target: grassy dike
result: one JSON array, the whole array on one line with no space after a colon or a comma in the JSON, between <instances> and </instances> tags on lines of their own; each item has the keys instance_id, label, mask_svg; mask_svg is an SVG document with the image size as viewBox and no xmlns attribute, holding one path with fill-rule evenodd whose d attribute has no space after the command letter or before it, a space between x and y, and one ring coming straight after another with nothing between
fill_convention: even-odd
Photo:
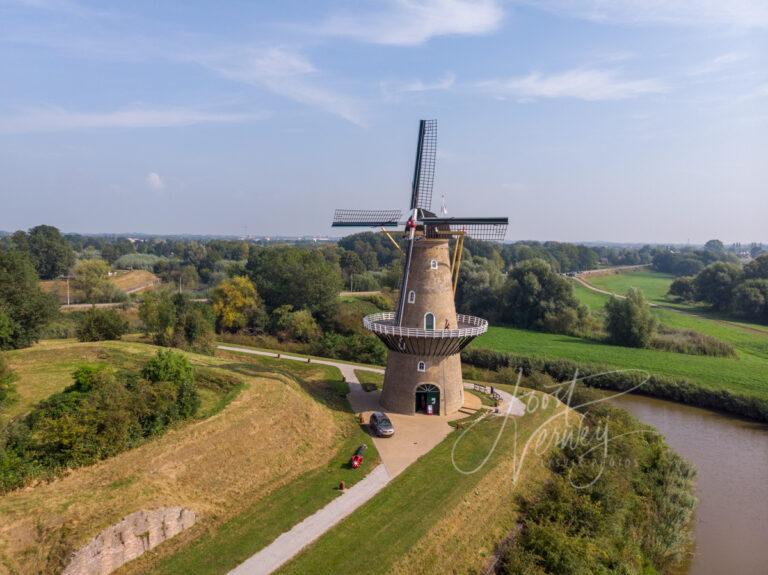
<instances>
[{"instance_id":1,"label":"grassy dike","mask_svg":"<svg viewBox=\"0 0 768 575\"><path fill-rule=\"evenodd\" d=\"M521 418L509 418L503 433L504 418L484 419L473 427L457 442L464 430L455 430L440 444L397 477L379 494L281 569L280 574L335 573L397 573L420 574L452 572L465 573L482 568L489 560L498 541L514 528L518 516L513 497L529 490L547 475L541 455L530 452L523 462L519 479L515 483L515 448L521 453L525 443L550 418L559 414L546 427L551 430L564 427L566 408L553 398L545 408L541 407ZM465 471L480 467L475 473L462 474L453 467L451 455L455 445L455 462ZM500 440L493 451L493 443L501 431ZM481 465L490 450L491 454L485 464ZM575 415L568 420L571 424L577 419Z\"/></svg>"}]
</instances>

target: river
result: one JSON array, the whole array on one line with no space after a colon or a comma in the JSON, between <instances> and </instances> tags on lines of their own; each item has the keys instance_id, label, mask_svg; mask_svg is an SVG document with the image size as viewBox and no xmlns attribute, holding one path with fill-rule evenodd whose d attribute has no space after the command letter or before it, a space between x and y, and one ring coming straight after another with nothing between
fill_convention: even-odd
<instances>
[{"instance_id":1,"label":"river","mask_svg":"<svg viewBox=\"0 0 768 575\"><path fill-rule=\"evenodd\" d=\"M664 436L671 447L697 468L696 492L699 502L695 517L695 549L687 570L690 575L768 575L768 426L749 422L702 409L637 395L622 395L611 400L617 405L628 410L642 421L656 427Z\"/></svg>"}]
</instances>

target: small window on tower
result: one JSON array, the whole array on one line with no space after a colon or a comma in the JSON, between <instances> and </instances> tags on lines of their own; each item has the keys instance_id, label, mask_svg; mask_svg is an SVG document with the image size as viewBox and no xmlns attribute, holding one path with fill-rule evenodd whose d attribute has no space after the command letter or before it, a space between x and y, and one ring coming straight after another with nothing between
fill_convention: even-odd
<instances>
[{"instance_id":1,"label":"small window on tower","mask_svg":"<svg viewBox=\"0 0 768 575\"><path fill-rule=\"evenodd\" d=\"M426 365L424 361L419 361L417 365L417 371L421 372L425 372L426 370Z\"/></svg>"},{"instance_id":2,"label":"small window on tower","mask_svg":"<svg viewBox=\"0 0 768 575\"><path fill-rule=\"evenodd\" d=\"M436 270L434 269L438 269L438 261L433 259L430 264L431 269Z\"/></svg>"},{"instance_id":3,"label":"small window on tower","mask_svg":"<svg viewBox=\"0 0 768 575\"><path fill-rule=\"evenodd\" d=\"M408 295L408 303L411 304L415 303L416 299L416 296L415 291L411 290Z\"/></svg>"}]
</instances>

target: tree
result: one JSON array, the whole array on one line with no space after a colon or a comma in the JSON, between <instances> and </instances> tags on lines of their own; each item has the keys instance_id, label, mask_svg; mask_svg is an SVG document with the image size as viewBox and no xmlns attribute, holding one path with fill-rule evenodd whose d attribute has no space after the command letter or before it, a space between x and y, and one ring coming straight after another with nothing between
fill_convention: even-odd
<instances>
[{"instance_id":1,"label":"tree","mask_svg":"<svg viewBox=\"0 0 768 575\"><path fill-rule=\"evenodd\" d=\"M77 329L77 336L79 341L84 342L110 340L119 340L127 331L128 327L128 323L116 310L110 309L99 309L94 306L85 312L79 322Z\"/></svg>"},{"instance_id":2,"label":"tree","mask_svg":"<svg viewBox=\"0 0 768 575\"><path fill-rule=\"evenodd\" d=\"M177 347L201 353L211 353L213 349L213 327L212 322L203 311L203 307L189 300L188 296L181 294L175 294L170 290L166 289L145 293L139 308L139 316L143 323L146 335L150 336L155 344L165 346Z\"/></svg>"},{"instance_id":3,"label":"tree","mask_svg":"<svg viewBox=\"0 0 768 575\"><path fill-rule=\"evenodd\" d=\"M768 322L768 279L748 279L737 286L734 290L732 296L732 305L734 313L749 319L764 322Z\"/></svg>"},{"instance_id":4,"label":"tree","mask_svg":"<svg viewBox=\"0 0 768 575\"><path fill-rule=\"evenodd\" d=\"M43 328L56 315L57 307L55 299L41 290L35 270L28 257L15 250L0 250L0 349L13 349L27 347L37 341Z\"/></svg>"},{"instance_id":5,"label":"tree","mask_svg":"<svg viewBox=\"0 0 768 575\"><path fill-rule=\"evenodd\" d=\"M725 247L723 242L717 239L713 239L706 242L705 246L704 246L706 250L717 252L725 252Z\"/></svg>"},{"instance_id":6,"label":"tree","mask_svg":"<svg viewBox=\"0 0 768 575\"><path fill-rule=\"evenodd\" d=\"M633 287L627 293L625 298L621 299L613 297L605 304L606 318L606 330L609 336L609 340L619 345L634 347L649 347L656 330L657 324L641 291Z\"/></svg>"},{"instance_id":7,"label":"tree","mask_svg":"<svg viewBox=\"0 0 768 575\"><path fill-rule=\"evenodd\" d=\"M86 302L92 303L96 301L98 295L102 293L108 281L108 275L110 271L110 267L105 261L98 259L92 259L90 260L83 260L77 263L74 269L74 279L72 283L74 288L82 291Z\"/></svg>"},{"instance_id":8,"label":"tree","mask_svg":"<svg viewBox=\"0 0 768 575\"><path fill-rule=\"evenodd\" d=\"M216 322L216 331L237 332L247 327L263 328L266 323L266 313L263 302L258 294L254 285L247 277L237 276L232 278L221 281L211 293L212 306Z\"/></svg>"},{"instance_id":9,"label":"tree","mask_svg":"<svg viewBox=\"0 0 768 575\"><path fill-rule=\"evenodd\" d=\"M75 255L71 246L55 226L41 225L30 229L28 235L29 251L40 278L47 280L56 278L60 275L66 274L75 261Z\"/></svg>"},{"instance_id":10,"label":"tree","mask_svg":"<svg viewBox=\"0 0 768 575\"><path fill-rule=\"evenodd\" d=\"M715 310L725 310L730 306L731 300L731 294L741 275L741 271L736 264L721 262L716 262L708 266L697 275L694 283L698 300L708 302Z\"/></svg>"},{"instance_id":11,"label":"tree","mask_svg":"<svg viewBox=\"0 0 768 575\"><path fill-rule=\"evenodd\" d=\"M309 310L305 309L294 311L292 306L288 305L284 305L274 310L272 315L273 319L273 330L278 336L282 340L288 339L303 342L308 342L320 337L321 331L318 325Z\"/></svg>"},{"instance_id":12,"label":"tree","mask_svg":"<svg viewBox=\"0 0 768 575\"><path fill-rule=\"evenodd\" d=\"M508 275L503 289L502 304L502 318L513 325L526 328L540 329L550 331L558 330L572 331L578 329L582 321L586 319L587 311L578 301L568 280L558 275L546 261L537 258L523 261L512 268Z\"/></svg>"},{"instance_id":13,"label":"tree","mask_svg":"<svg viewBox=\"0 0 768 575\"><path fill-rule=\"evenodd\" d=\"M696 297L695 286L695 278L690 276L682 276L675 279L670 286L668 293L670 295L678 298L682 301L694 301Z\"/></svg>"},{"instance_id":14,"label":"tree","mask_svg":"<svg viewBox=\"0 0 768 575\"><path fill-rule=\"evenodd\" d=\"M291 305L297 309L306 308L313 312L332 306L335 302L342 285L340 266L326 260L322 252L316 249L309 249L286 246L272 248L253 250L247 265L249 276L270 310L285 305Z\"/></svg>"},{"instance_id":15,"label":"tree","mask_svg":"<svg viewBox=\"0 0 768 575\"><path fill-rule=\"evenodd\" d=\"M768 253L759 256L744 266L743 273L744 279L768 279Z\"/></svg>"}]
</instances>

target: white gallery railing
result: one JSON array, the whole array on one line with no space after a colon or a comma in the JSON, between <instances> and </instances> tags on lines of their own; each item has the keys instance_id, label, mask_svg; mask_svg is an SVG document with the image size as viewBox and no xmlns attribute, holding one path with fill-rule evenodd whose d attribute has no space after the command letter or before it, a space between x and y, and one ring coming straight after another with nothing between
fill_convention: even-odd
<instances>
[{"instance_id":1,"label":"white gallery railing","mask_svg":"<svg viewBox=\"0 0 768 575\"><path fill-rule=\"evenodd\" d=\"M365 328L377 334L405 337L434 338L438 339L445 338L455 338L476 337L486 332L488 328L488 321L478 317L461 314L457 314L458 329L439 330L428 330L394 325L396 314L392 312L382 312L363 317L363 323Z\"/></svg>"}]
</instances>

